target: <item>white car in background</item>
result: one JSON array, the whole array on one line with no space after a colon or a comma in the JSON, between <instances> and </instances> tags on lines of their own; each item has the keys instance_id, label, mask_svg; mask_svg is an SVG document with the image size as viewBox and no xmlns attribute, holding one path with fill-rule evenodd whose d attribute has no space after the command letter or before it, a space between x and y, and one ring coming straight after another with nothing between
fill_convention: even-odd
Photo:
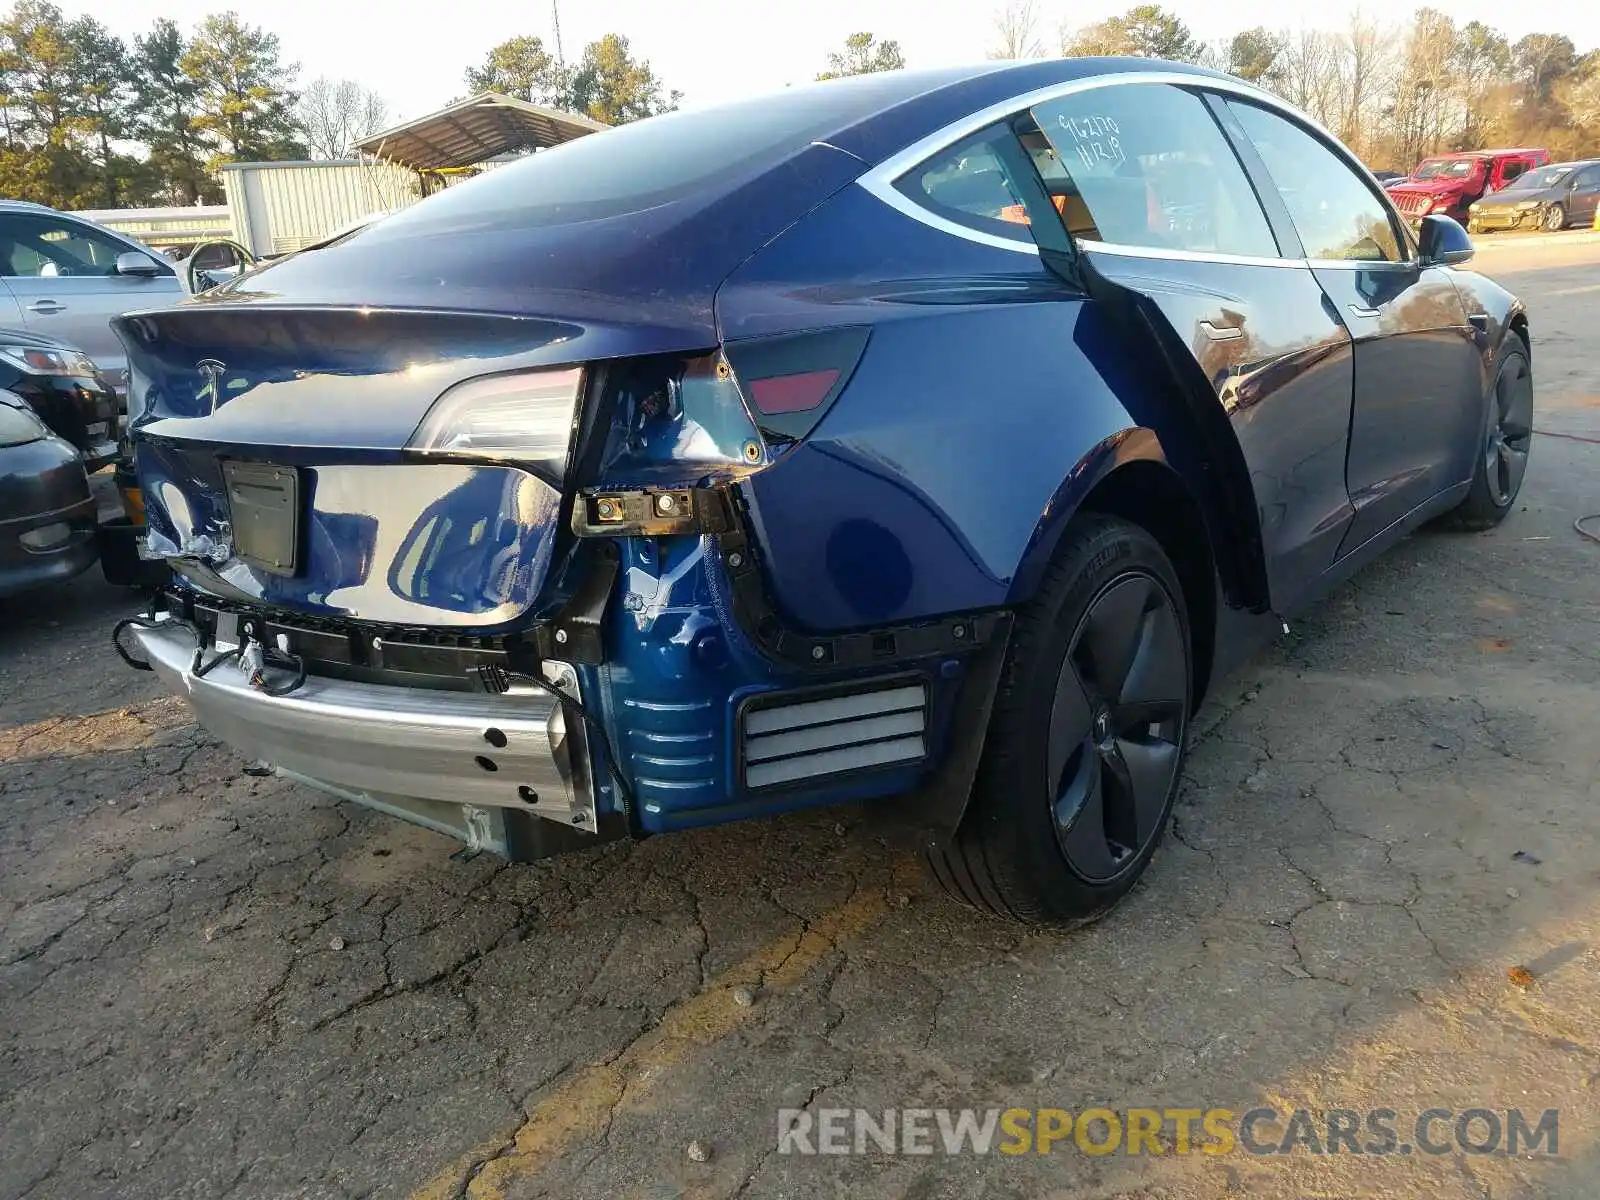
<instances>
[{"instance_id":1,"label":"white car in background","mask_svg":"<svg viewBox=\"0 0 1600 1200\"><path fill-rule=\"evenodd\" d=\"M227 241L208 242L196 247L184 260L176 263L134 240L74 215L24 201L0 201L0 326L16 326L81 347L120 391L125 387L126 362L122 347L109 327L109 320L130 310L174 304L216 282L213 267L231 276L251 264L238 261L249 253Z\"/></svg>"}]
</instances>

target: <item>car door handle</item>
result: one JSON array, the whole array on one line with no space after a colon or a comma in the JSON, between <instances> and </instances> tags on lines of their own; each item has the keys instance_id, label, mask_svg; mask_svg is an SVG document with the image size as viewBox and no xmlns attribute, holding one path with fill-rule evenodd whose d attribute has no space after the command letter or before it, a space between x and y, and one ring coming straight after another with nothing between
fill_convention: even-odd
<instances>
[{"instance_id":1,"label":"car door handle","mask_svg":"<svg viewBox=\"0 0 1600 1200\"><path fill-rule=\"evenodd\" d=\"M58 301L51 299L39 299L28 305L29 311L41 314L53 314L64 310L66 306Z\"/></svg>"},{"instance_id":2,"label":"car door handle","mask_svg":"<svg viewBox=\"0 0 1600 1200\"><path fill-rule=\"evenodd\" d=\"M1234 325L1218 325L1206 319L1199 322L1201 329L1207 337L1217 341L1236 340L1244 337L1244 331L1241 327Z\"/></svg>"},{"instance_id":3,"label":"car door handle","mask_svg":"<svg viewBox=\"0 0 1600 1200\"><path fill-rule=\"evenodd\" d=\"M1366 318L1376 318L1380 316L1380 311L1376 308L1369 307L1352 303L1348 305L1349 311L1355 315Z\"/></svg>"}]
</instances>

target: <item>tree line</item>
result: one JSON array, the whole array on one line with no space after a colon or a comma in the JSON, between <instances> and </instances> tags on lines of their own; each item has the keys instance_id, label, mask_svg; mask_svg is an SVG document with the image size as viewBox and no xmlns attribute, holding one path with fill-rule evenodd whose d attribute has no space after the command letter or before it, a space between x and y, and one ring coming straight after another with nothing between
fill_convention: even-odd
<instances>
[{"instance_id":1,"label":"tree line","mask_svg":"<svg viewBox=\"0 0 1600 1200\"><path fill-rule=\"evenodd\" d=\"M217 168L229 162L344 157L357 142L391 123L383 100L354 80L319 78L300 85L298 65L284 59L278 36L229 12L213 13L188 32L166 17L126 42L92 16L68 19L50 0L16 0L0 22L0 195L69 208L215 203L223 197ZM1563 33L1535 33L1513 41L1480 21L1458 24L1444 11L1424 7L1403 27L1392 27L1357 10L1342 29L1246 29L1216 43L1197 38L1180 18L1158 5L1145 3L1104 21L1049 31L1037 0L1009 0L994 18L993 58L1112 54L1167 58L1209 66L1257 83L1312 113L1375 167L1409 167L1428 153L1502 145L1543 145L1559 159L1600 153L1600 49L1582 53ZM462 79L469 94L490 89L615 125L675 109L681 99L619 33L591 41L571 63L536 35L514 37L491 48ZM860 31L849 36L816 77L826 79L905 67L899 43Z\"/></svg>"},{"instance_id":2,"label":"tree line","mask_svg":"<svg viewBox=\"0 0 1600 1200\"><path fill-rule=\"evenodd\" d=\"M1440 152L1529 145L1546 146L1558 160L1600 154L1600 49L1583 53L1562 33L1533 33L1514 41L1479 20L1458 24L1445 11L1422 7L1406 25L1394 26L1357 10L1340 29L1246 29L1216 43L1198 39L1180 18L1156 4L1143 4L1101 22L1058 30L1062 56L1114 54L1164 58L1216 68L1260 85L1310 113L1373 166L1409 169L1422 157ZM1012 0L995 16L993 58L1041 57L1047 52L1047 32L1036 0Z\"/></svg>"},{"instance_id":3,"label":"tree line","mask_svg":"<svg viewBox=\"0 0 1600 1200\"><path fill-rule=\"evenodd\" d=\"M92 16L70 19L50 0L17 0L0 21L0 196L69 209L220 203L223 196L218 168L229 162L341 158L354 144L392 123L383 99L354 80L320 77L300 86L298 65L285 60L278 36L227 11L211 15L187 32L169 18L156 19L147 32L125 41ZM515 38L492 49L482 65L465 73L469 91L499 90L616 125L675 107L681 94L668 90L622 35L609 34L588 45L570 68L545 52L538 37Z\"/></svg>"},{"instance_id":4,"label":"tree line","mask_svg":"<svg viewBox=\"0 0 1600 1200\"><path fill-rule=\"evenodd\" d=\"M219 201L221 193L214 169L223 162L261 158L303 157L306 152L293 89L296 68L282 62L277 37L240 21L232 12L208 16L189 34L165 18L128 44L92 16L70 20L48 0L19 0L0 22L0 195L70 208Z\"/></svg>"}]
</instances>

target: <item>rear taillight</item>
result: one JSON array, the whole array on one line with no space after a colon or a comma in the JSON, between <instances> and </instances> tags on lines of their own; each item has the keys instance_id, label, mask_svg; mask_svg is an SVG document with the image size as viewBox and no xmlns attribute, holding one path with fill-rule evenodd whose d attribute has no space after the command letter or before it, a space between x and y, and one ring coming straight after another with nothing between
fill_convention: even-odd
<instances>
[{"instance_id":1,"label":"rear taillight","mask_svg":"<svg viewBox=\"0 0 1600 1200\"><path fill-rule=\"evenodd\" d=\"M772 463L774 452L807 437L838 398L862 357L869 336L866 327L840 329L729 342L722 353L631 359L604 364L600 374L598 416L605 438L597 455L587 450L578 471L585 485L612 488L695 485L737 478Z\"/></svg>"},{"instance_id":2,"label":"rear taillight","mask_svg":"<svg viewBox=\"0 0 1600 1200\"><path fill-rule=\"evenodd\" d=\"M560 368L481 377L455 385L435 401L407 443L406 450L418 455L491 459L529 465L558 484L562 479L570 450L583 377L579 368Z\"/></svg>"},{"instance_id":3,"label":"rear taillight","mask_svg":"<svg viewBox=\"0 0 1600 1200\"><path fill-rule=\"evenodd\" d=\"M870 332L862 326L728 342L724 353L754 411L754 416L765 437L781 442L798 441L811 433L846 387L864 352Z\"/></svg>"},{"instance_id":4,"label":"rear taillight","mask_svg":"<svg viewBox=\"0 0 1600 1200\"><path fill-rule=\"evenodd\" d=\"M689 357L659 356L613 362L604 367L600 419L604 421L604 442L594 470L584 474L597 483L609 486L658 485L680 486L704 480L730 478L765 465L770 457L728 365L714 352Z\"/></svg>"}]
</instances>

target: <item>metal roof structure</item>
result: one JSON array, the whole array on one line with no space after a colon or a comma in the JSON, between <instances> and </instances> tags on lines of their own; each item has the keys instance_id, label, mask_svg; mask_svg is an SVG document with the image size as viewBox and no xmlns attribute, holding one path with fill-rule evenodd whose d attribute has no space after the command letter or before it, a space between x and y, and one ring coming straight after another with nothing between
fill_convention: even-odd
<instances>
[{"instance_id":1,"label":"metal roof structure","mask_svg":"<svg viewBox=\"0 0 1600 1200\"><path fill-rule=\"evenodd\" d=\"M547 148L609 127L586 116L550 109L496 92L485 92L454 103L438 111L372 135L355 145L359 151L421 172L473 166L512 151Z\"/></svg>"}]
</instances>

